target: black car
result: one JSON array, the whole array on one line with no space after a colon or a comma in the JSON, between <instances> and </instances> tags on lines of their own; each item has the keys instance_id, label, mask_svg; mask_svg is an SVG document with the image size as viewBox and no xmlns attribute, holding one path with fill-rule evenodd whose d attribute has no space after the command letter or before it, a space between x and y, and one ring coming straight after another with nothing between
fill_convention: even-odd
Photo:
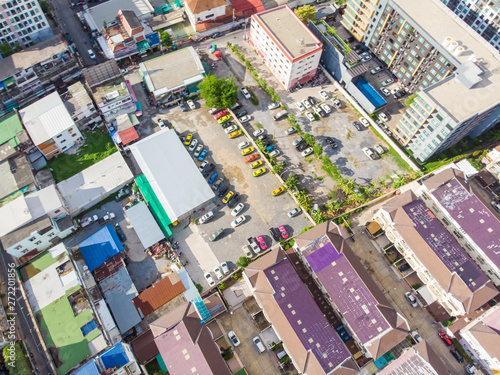
<instances>
[{"instance_id":1,"label":"black car","mask_svg":"<svg viewBox=\"0 0 500 375\"><path fill-rule=\"evenodd\" d=\"M403 97L404 96L404 92L400 91L396 92L393 96L395 99L399 99Z\"/></svg>"},{"instance_id":2,"label":"black car","mask_svg":"<svg viewBox=\"0 0 500 375\"><path fill-rule=\"evenodd\" d=\"M333 138L329 137L328 138L327 136L326 141L331 147L335 149L335 148L339 147L338 146L336 142Z\"/></svg>"},{"instance_id":3,"label":"black car","mask_svg":"<svg viewBox=\"0 0 500 375\"><path fill-rule=\"evenodd\" d=\"M229 208L233 208L240 199L241 197L239 193L235 193L232 199L227 204Z\"/></svg>"},{"instance_id":4,"label":"black car","mask_svg":"<svg viewBox=\"0 0 500 375\"><path fill-rule=\"evenodd\" d=\"M297 147L297 150L300 152L304 151L307 148L311 146L305 142L300 143Z\"/></svg>"},{"instance_id":5,"label":"black car","mask_svg":"<svg viewBox=\"0 0 500 375\"><path fill-rule=\"evenodd\" d=\"M203 175L205 178L208 177L208 176L210 173L211 172L215 169L215 165L213 164L211 164L204 170Z\"/></svg>"},{"instance_id":6,"label":"black car","mask_svg":"<svg viewBox=\"0 0 500 375\"><path fill-rule=\"evenodd\" d=\"M403 272L409 269L411 267L407 264L404 264L402 265L398 268L400 272Z\"/></svg>"},{"instance_id":7,"label":"black car","mask_svg":"<svg viewBox=\"0 0 500 375\"><path fill-rule=\"evenodd\" d=\"M263 134L261 135L256 139L258 139L262 141L267 140L265 139L269 138L269 135L267 134Z\"/></svg>"},{"instance_id":8,"label":"black car","mask_svg":"<svg viewBox=\"0 0 500 375\"><path fill-rule=\"evenodd\" d=\"M312 106L314 106L316 103L316 101L314 97L310 96L308 96L308 99Z\"/></svg>"},{"instance_id":9,"label":"black car","mask_svg":"<svg viewBox=\"0 0 500 375\"><path fill-rule=\"evenodd\" d=\"M122 243L126 242L126 237L119 225L117 222L115 225L115 231L117 235Z\"/></svg>"},{"instance_id":10,"label":"black car","mask_svg":"<svg viewBox=\"0 0 500 375\"><path fill-rule=\"evenodd\" d=\"M264 141L263 142L264 147L265 147L269 146L273 144L273 141L269 139L268 139Z\"/></svg>"},{"instance_id":11,"label":"black car","mask_svg":"<svg viewBox=\"0 0 500 375\"><path fill-rule=\"evenodd\" d=\"M363 127L359 122L355 121L354 120L353 124L355 128L359 131L362 131L363 129Z\"/></svg>"},{"instance_id":12,"label":"black car","mask_svg":"<svg viewBox=\"0 0 500 375\"><path fill-rule=\"evenodd\" d=\"M272 236L275 241L279 242L280 238L279 232L278 232L276 228L269 228L269 232L271 236Z\"/></svg>"},{"instance_id":13,"label":"black car","mask_svg":"<svg viewBox=\"0 0 500 375\"><path fill-rule=\"evenodd\" d=\"M236 112L236 117L239 118L244 116L247 115L248 111L247 113L247 110L244 109L242 110L237 113Z\"/></svg>"},{"instance_id":14,"label":"black car","mask_svg":"<svg viewBox=\"0 0 500 375\"><path fill-rule=\"evenodd\" d=\"M219 193L218 192L218 197L223 197L228 190L230 188L227 186L223 186L222 188L221 186Z\"/></svg>"},{"instance_id":15,"label":"black car","mask_svg":"<svg viewBox=\"0 0 500 375\"><path fill-rule=\"evenodd\" d=\"M221 178L213 184L212 187L213 190L216 191L218 190L223 181L223 179Z\"/></svg>"},{"instance_id":16,"label":"black car","mask_svg":"<svg viewBox=\"0 0 500 375\"><path fill-rule=\"evenodd\" d=\"M234 125L233 124L233 122L232 121L228 121L226 122L222 124L221 124L224 129L229 127L230 126Z\"/></svg>"},{"instance_id":17,"label":"black car","mask_svg":"<svg viewBox=\"0 0 500 375\"><path fill-rule=\"evenodd\" d=\"M455 358L459 363L462 363L464 360L463 356L460 353L456 348L454 348L450 350L450 352Z\"/></svg>"},{"instance_id":18,"label":"black car","mask_svg":"<svg viewBox=\"0 0 500 375\"><path fill-rule=\"evenodd\" d=\"M217 32L211 35L212 40L213 39L217 38L223 35L223 33L219 32Z\"/></svg>"}]
</instances>

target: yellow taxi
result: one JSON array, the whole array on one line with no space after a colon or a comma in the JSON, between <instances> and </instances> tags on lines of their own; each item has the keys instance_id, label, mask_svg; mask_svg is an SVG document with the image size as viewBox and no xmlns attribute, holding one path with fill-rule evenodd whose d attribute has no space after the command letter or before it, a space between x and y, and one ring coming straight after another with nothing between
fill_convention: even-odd
<instances>
[{"instance_id":1,"label":"yellow taxi","mask_svg":"<svg viewBox=\"0 0 500 375\"><path fill-rule=\"evenodd\" d=\"M266 168L260 168L253 172L253 176L256 177L257 177L263 174L267 171Z\"/></svg>"},{"instance_id":2,"label":"yellow taxi","mask_svg":"<svg viewBox=\"0 0 500 375\"><path fill-rule=\"evenodd\" d=\"M234 192L230 191L229 191L225 197L223 198L222 202L225 204L227 204L233 197L234 196Z\"/></svg>"},{"instance_id":3,"label":"yellow taxi","mask_svg":"<svg viewBox=\"0 0 500 375\"><path fill-rule=\"evenodd\" d=\"M230 116L228 115L226 115L224 116L219 119L218 118L218 123L221 124L229 120L230 118Z\"/></svg>"},{"instance_id":4,"label":"yellow taxi","mask_svg":"<svg viewBox=\"0 0 500 375\"><path fill-rule=\"evenodd\" d=\"M191 144L193 138L193 134L189 133L189 135L188 133L184 142L185 145L190 145L190 142Z\"/></svg>"},{"instance_id":5,"label":"yellow taxi","mask_svg":"<svg viewBox=\"0 0 500 375\"><path fill-rule=\"evenodd\" d=\"M286 189L282 186L280 186L280 187L272 191L272 196L277 196L284 192L285 190Z\"/></svg>"},{"instance_id":6,"label":"yellow taxi","mask_svg":"<svg viewBox=\"0 0 500 375\"><path fill-rule=\"evenodd\" d=\"M250 167L253 169L258 167L262 165L263 164L262 160L257 160L259 161L256 161L250 164Z\"/></svg>"},{"instance_id":7,"label":"yellow taxi","mask_svg":"<svg viewBox=\"0 0 500 375\"><path fill-rule=\"evenodd\" d=\"M253 152L254 150L254 148L253 147L249 147L241 151L241 154L244 156L249 154Z\"/></svg>"},{"instance_id":8,"label":"yellow taxi","mask_svg":"<svg viewBox=\"0 0 500 375\"><path fill-rule=\"evenodd\" d=\"M235 138L241 135L243 133L239 130L229 133L229 138Z\"/></svg>"}]
</instances>

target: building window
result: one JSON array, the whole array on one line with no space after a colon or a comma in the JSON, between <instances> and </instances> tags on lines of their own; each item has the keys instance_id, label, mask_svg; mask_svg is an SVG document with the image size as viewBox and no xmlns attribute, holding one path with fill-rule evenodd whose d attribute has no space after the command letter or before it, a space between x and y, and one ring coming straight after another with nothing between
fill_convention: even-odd
<instances>
[{"instance_id":1,"label":"building window","mask_svg":"<svg viewBox=\"0 0 500 375\"><path fill-rule=\"evenodd\" d=\"M29 241L32 242L36 240L36 237L33 237L29 238Z\"/></svg>"}]
</instances>

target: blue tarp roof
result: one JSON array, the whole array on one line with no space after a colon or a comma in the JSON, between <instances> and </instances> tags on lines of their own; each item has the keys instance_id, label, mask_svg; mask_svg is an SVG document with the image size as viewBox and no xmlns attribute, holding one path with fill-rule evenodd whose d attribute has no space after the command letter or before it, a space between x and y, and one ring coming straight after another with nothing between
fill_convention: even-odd
<instances>
[{"instance_id":1,"label":"blue tarp roof","mask_svg":"<svg viewBox=\"0 0 500 375\"><path fill-rule=\"evenodd\" d=\"M100 373L94 360L91 360L91 361L87 363L78 369L73 375L100 375Z\"/></svg>"},{"instance_id":2,"label":"blue tarp roof","mask_svg":"<svg viewBox=\"0 0 500 375\"><path fill-rule=\"evenodd\" d=\"M115 255L124 250L124 248L119 239L111 224L109 224L89 237L78 245L83 256L91 272Z\"/></svg>"},{"instance_id":3,"label":"blue tarp roof","mask_svg":"<svg viewBox=\"0 0 500 375\"><path fill-rule=\"evenodd\" d=\"M151 47L159 44L160 42L159 34L156 32L153 33L145 36L148 42Z\"/></svg>"},{"instance_id":4,"label":"blue tarp roof","mask_svg":"<svg viewBox=\"0 0 500 375\"><path fill-rule=\"evenodd\" d=\"M107 369L116 367L120 368L128 363L129 361L124 349L122 343L120 342L109 349L100 356L102 362L106 370Z\"/></svg>"}]
</instances>

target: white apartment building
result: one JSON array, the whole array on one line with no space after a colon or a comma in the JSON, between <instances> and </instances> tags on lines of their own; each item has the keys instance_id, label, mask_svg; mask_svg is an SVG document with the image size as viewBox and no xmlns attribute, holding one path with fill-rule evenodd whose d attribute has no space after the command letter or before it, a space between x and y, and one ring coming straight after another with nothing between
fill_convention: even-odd
<instances>
[{"instance_id":1,"label":"white apartment building","mask_svg":"<svg viewBox=\"0 0 500 375\"><path fill-rule=\"evenodd\" d=\"M22 47L27 47L32 43L36 43L48 39L54 35L41 8L37 0L1 0L0 17L0 43L8 42L13 47L17 44Z\"/></svg>"},{"instance_id":2,"label":"white apartment building","mask_svg":"<svg viewBox=\"0 0 500 375\"><path fill-rule=\"evenodd\" d=\"M302 84L313 78L317 71L322 52L322 44L286 4L263 12L252 15L249 42L283 87L288 90L298 83Z\"/></svg>"}]
</instances>

